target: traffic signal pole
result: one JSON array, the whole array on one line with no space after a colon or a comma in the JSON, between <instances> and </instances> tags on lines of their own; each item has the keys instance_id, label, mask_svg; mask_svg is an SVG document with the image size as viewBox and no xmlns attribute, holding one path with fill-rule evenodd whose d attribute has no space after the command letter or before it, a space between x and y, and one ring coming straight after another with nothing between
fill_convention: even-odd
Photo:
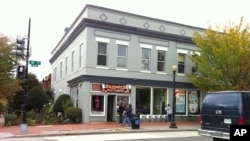
<instances>
[{"instance_id":1,"label":"traffic signal pole","mask_svg":"<svg viewBox=\"0 0 250 141\"><path fill-rule=\"evenodd\" d=\"M24 92L23 103L21 107L22 109L21 108L22 112L22 117L23 115L22 122L20 132L24 134L28 132L28 129L26 117L26 107L27 103L28 89L28 69L29 57L30 51L29 53L30 37L30 32L31 22L31 18L29 18L28 33L27 46L26 61L25 79L23 80L25 80L24 84L25 90Z\"/></svg>"}]
</instances>

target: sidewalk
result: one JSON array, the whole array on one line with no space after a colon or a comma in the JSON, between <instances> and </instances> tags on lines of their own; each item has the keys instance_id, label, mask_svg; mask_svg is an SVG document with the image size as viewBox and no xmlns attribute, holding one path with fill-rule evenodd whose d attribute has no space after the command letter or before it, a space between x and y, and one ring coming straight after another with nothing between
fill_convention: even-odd
<instances>
[{"instance_id":1,"label":"sidewalk","mask_svg":"<svg viewBox=\"0 0 250 141\"><path fill-rule=\"evenodd\" d=\"M121 127L121 125L116 122L105 122L78 124L74 124L54 125L50 125L32 126L28 126L28 132L25 134L21 134L20 130L20 126L18 126L4 127L4 119L0 117L0 138L22 137L51 136L72 135L94 134L101 134L122 133L147 132L152 132L173 131L196 131L199 127L200 126L199 122L176 122L177 128L178 129L169 128L169 124L165 122L144 122L140 123L140 128L138 129L133 129L130 127Z\"/></svg>"}]
</instances>

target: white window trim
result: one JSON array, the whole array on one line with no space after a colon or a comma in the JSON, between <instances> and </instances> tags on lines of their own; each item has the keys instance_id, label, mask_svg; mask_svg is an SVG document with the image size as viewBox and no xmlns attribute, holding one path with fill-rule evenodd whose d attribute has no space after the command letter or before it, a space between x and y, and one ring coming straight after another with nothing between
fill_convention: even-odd
<instances>
[{"instance_id":1,"label":"white window trim","mask_svg":"<svg viewBox=\"0 0 250 141\"><path fill-rule=\"evenodd\" d=\"M156 73L159 74L164 74L164 75L168 73L164 72L157 71Z\"/></svg>"},{"instance_id":2,"label":"white window trim","mask_svg":"<svg viewBox=\"0 0 250 141\"><path fill-rule=\"evenodd\" d=\"M195 51L195 53L199 55L200 57L200 52ZM195 55L194 54L191 50L191 55Z\"/></svg>"},{"instance_id":3,"label":"white window trim","mask_svg":"<svg viewBox=\"0 0 250 141\"><path fill-rule=\"evenodd\" d=\"M177 49L177 51L178 53L187 54L187 50Z\"/></svg>"},{"instance_id":4,"label":"white window trim","mask_svg":"<svg viewBox=\"0 0 250 141\"><path fill-rule=\"evenodd\" d=\"M116 70L123 71L128 71L128 69L127 68L123 68L117 67Z\"/></svg>"},{"instance_id":5,"label":"white window trim","mask_svg":"<svg viewBox=\"0 0 250 141\"><path fill-rule=\"evenodd\" d=\"M96 68L103 69L109 69L109 67L105 66L96 66Z\"/></svg>"},{"instance_id":6,"label":"white window trim","mask_svg":"<svg viewBox=\"0 0 250 141\"><path fill-rule=\"evenodd\" d=\"M152 45L146 44L140 44L140 47L145 48L152 49Z\"/></svg>"},{"instance_id":7,"label":"white window trim","mask_svg":"<svg viewBox=\"0 0 250 141\"><path fill-rule=\"evenodd\" d=\"M118 40L117 39L116 44L129 46L129 42L125 41Z\"/></svg>"},{"instance_id":8,"label":"white window trim","mask_svg":"<svg viewBox=\"0 0 250 141\"><path fill-rule=\"evenodd\" d=\"M98 37L96 37L96 41L99 42L101 42L110 43L110 39Z\"/></svg>"},{"instance_id":9,"label":"white window trim","mask_svg":"<svg viewBox=\"0 0 250 141\"><path fill-rule=\"evenodd\" d=\"M156 46L156 50L159 50L166 51L167 53L168 49L167 47L160 46Z\"/></svg>"},{"instance_id":10,"label":"white window trim","mask_svg":"<svg viewBox=\"0 0 250 141\"><path fill-rule=\"evenodd\" d=\"M149 70L142 70L139 72L147 73L151 73L151 71Z\"/></svg>"}]
</instances>

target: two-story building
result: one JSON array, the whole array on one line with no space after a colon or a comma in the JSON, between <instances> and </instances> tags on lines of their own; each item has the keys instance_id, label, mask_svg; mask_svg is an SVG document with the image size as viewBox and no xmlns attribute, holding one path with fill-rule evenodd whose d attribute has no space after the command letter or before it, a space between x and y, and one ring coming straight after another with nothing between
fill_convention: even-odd
<instances>
[{"instance_id":1,"label":"two-story building","mask_svg":"<svg viewBox=\"0 0 250 141\"><path fill-rule=\"evenodd\" d=\"M162 115L164 111L165 104L172 104L173 94L173 76L172 65L178 65L175 80L175 85L179 92L176 98L176 120L191 119L198 119L200 106L202 99L202 94L185 75L195 73L194 65L189 58L192 54L192 51L198 51L196 46L192 41L193 32L204 32L204 29L149 17L134 14L92 5L86 5L73 22L69 28L65 28L65 33L52 52L52 56L50 60L53 70L51 78L52 87L55 91L55 100L61 94L69 94L75 106L81 108L83 113L82 121L84 123L100 121L113 121L117 120L117 106L121 101L132 104L133 113L141 113L145 107L150 115Z\"/></svg>"}]
</instances>

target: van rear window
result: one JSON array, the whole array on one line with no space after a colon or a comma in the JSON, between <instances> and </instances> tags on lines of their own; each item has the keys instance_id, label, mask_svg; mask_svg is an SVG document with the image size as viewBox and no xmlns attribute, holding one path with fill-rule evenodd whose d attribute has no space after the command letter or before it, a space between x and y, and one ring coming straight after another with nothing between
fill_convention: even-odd
<instances>
[{"instance_id":1,"label":"van rear window","mask_svg":"<svg viewBox=\"0 0 250 141\"><path fill-rule=\"evenodd\" d=\"M207 94L206 97L203 102L203 107L201 108L205 109L210 108L208 109L219 108L227 107L228 111L230 109L234 109L238 107L237 105L238 97L239 93L217 93L215 94Z\"/></svg>"}]
</instances>

